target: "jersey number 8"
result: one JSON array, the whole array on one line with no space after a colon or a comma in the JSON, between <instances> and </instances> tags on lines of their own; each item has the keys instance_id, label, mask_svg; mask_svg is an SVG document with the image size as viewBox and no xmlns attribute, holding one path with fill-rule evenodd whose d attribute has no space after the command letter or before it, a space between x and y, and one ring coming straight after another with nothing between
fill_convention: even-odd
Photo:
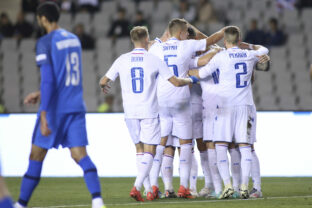
<instances>
[{"instance_id":1,"label":"jersey number 8","mask_svg":"<svg viewBox=\"0 0 312 208\"><path fill-rule=\"evenodd\" d=\"M75 86L79 85L80 80L79 63L79 57L77 52L71 52L66 58L66 72L67 70L66 77L66 81L65 85L68 86L70 85Z\"/></svg>"},{"instance_id":2,"label":"jersey number 8","mask_svg":"<svg viewBox=\"0 0 312 208\"><path fill-rule=\"evenodd\" d=\"M143 84L144 72L142 67L134 67L132 68L131 69L132 86L132 89L135 94L136 93L142 93L143 91ZM139 84L139 89L137 85Z\"/></svg>"}]
</instances>

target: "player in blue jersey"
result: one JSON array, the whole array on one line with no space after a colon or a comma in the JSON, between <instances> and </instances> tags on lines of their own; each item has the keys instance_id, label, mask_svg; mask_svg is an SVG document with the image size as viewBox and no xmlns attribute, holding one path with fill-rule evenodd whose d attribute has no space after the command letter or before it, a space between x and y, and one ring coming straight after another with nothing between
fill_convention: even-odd
<instances>
[{"instance_id":1,"label":"player in blue jersey","mask_svg":"<svg viewBox=\"0 0 312 208\"><path fill-rule=\"evenodd\" d=\"M13 208L13 203L7 188L5 184L4 179L1 174L1 162L0 164L0 207L3 208Z\"/></svg>"},{"instance_id":2,"label":"player in blue jersey","mask_svg":"<svg viewBox=\"0 0 312 208\"><path fill-rule=\"evenodd\" d=\"M41 102L37 121L33 133L32 144L28 168L22 180L20 195L15 207L26 207L34 190L39 183L43 161L49 149L53 148L57 148L61 145L70 149L71 155L84 172L84 178L88 189L92 197L92 208L100 208L104 207L103 201L101 195L101 189L96 167L87 154L86 147L88 143L86 129L85 113L86 111L83 99L81 53L81 45L79 39L73 34L59 27L57 23L60 15L59 7L55 3L47 2L40 5L37 9L37 20L39 25L48 33L38 40L36 48L36 60L41 72L41 85L40 92L32 93L25 98L25 103L36 103L41 96Z\"/></svg>"}]
</instances>

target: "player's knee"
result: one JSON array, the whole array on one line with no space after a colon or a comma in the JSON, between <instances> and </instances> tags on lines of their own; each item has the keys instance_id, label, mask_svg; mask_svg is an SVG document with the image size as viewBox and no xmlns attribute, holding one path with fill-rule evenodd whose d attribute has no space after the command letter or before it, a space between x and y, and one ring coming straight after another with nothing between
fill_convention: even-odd
<instances>
[{"instance_id":1,"label":"player's knee","mask_svg":"<svg viewBox=\"0 0 312 208\"><path fill-rule=\"evenodd\" d=\"M162 137L160 143L161 144L159 145L166 146L167 140L168 140L168 136L164 137Z\"/></svg>"},{"instance_id":2,"label":"player's knee","mask_svg":"<svg viewBox=\"0 0 312 208\"><path fill-rule=\"evenodd\" d=\"M76 163L77 161L77 163L83 158L86 156L87 156L86 150L85 148L81 148L77 147L79 148L71 148L70 153L71 151L71 156Z\"/></svg>"},{"instance_id":3,"label":"player's knee","mask_svg":"<svg viewBox=\"0 0 312 208\"><path fill-rule=\"evenodd\" d=\"M171 146L169 146L165 148L164 153L164 154L172 156L174 156L175 148Z\"/></svg>"},{"instance_id":4,"label":"player's knee","mask_svg":"<svg viewBox=\"0 0 312 208\"><path fill-rule=\"evenodd\" d=\"M200 139L195 140L197 141L197 147L199 151L206 151L206 147L205 142L204 143L202 139Z\"/></svg>"},{"instance_id":5,"label":"player's knee","mask_svg":"<svg viewBox=\"0 0 312 208\"><path fill-rule=\"evenodd\" d=\"M215 149L215 144L212 142L207 142L206 145L207 149Z\"/></svg>"},{"instance_id":6,"label":"player's knee","mask_svg":"<svg viewBox=\"0 0 312 208\"><path fill-rule=\"evenodd\" d=\"M46 155L47 151L47 150L33 145L31 151L29 159L31 160L38 161L43 161Z\"/></svg>"}]
</instances>

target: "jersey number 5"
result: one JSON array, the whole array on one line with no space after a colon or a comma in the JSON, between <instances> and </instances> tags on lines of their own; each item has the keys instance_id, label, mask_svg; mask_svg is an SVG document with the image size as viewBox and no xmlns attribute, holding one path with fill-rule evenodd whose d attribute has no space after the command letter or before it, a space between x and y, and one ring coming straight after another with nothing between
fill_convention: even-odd
<instances>
[{"instance_id":1,"label":"jersey number 5","mask_svg":"<svg viewBox=\"0 0 312 208\"><path fill-rule=\"evenodd\" d=\"M142 93L143 91L143 84L144 72L142 67L134 67L132 68L131 69L132 86L132 89L135 94L136 93ZM138 86L139 84L139 88Z\"/></svg>"},{"instance_id":2,"label":"jersey number 5","mask_svg":"<svg viewBox=\"0 0 312 208\"><path fill-rule=\"evenodd\" d=\"M236 63L235 66L235 70L240 70L242 67L243 71L244 72L240 72L236 74L236 88L243 88L247 86L247 81L243 81L245 82L241 83L241 76L246 75L247 73L247 67L246 63L242 62L240 63Z\"/></svg>"},{"instance_id":3,"label":"jersey number 5","mask_svg":"<svg viewBox=\"0 0 312 208\"><path fill-rule=\"evenodd\" d=\"M168 67L172 67L173 69L174 75L178 77L179 76L178 72L178 68L177 65L169 65L168 60L169 57L177 57L177 55L165 55L164 57L164 61L165 61Z\"/></svg>"},{"instance_id":4,"label":"jersey number 5","mask_svg":"<svg viewBox=\"0 0 312 208\"><path fill-rule=\"evenodd\" d=\"M66 58L66 81L65 85L67 86L71 86L69 85L75 86L79 85L80 79L79 62L79 57L77 52L71 52Z\"/></svg>"}]
</instances>

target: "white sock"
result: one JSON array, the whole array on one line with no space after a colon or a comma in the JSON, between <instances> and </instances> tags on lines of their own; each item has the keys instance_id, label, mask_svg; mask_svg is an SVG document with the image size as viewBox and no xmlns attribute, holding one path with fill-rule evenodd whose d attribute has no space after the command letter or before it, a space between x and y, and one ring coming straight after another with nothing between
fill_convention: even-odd
<instances>
[{"instance_id":1,"label":"white sock","mask_svg":"<svg viewBox=\"0 0 312 208\"><path fill-rule=\"evenodd\" d=\"M139 174L140 169L139 171L139 166L142 158L144 154L145 153L137 153L136 156L136 161L137 171ZM149 177L148 175L144 180L143 185L145 189L145 190L149 190L151 187Z\"/></svg>"},{"instance_id":2,"label":"white sock","mask_svg":"<svg viewBox=\"0 0 312 208\"><path fill-rule=\"evenodd\" d=\"M163 157L163 159L161 167L162 177L165 188L165 190L173 191L173 182L172 184L173 176L173 160L174 160L173 156L167 155L165 154Z\"/></svg>"},{"instance_id":3,"label":"white sock","mask_svg":"<svg viewBox=\"0 0 312 208\"><path fill-rule=\"evenodd\" d=\"M218 167L220 175L221 175L223 181L225 186L229 184L231 184L230 175L229 167L229 163L227 154L228 146L226 145L220 144L216 144L217 162Z\"/></svg>"},{"instance_id":4,"label":"white sock","mask_svg":"<svg viewBox=\"0 0 312 208\"><path fill-rule=\"evenodd\" d=\"M238 148L234 148L229 150L231 158L231 169L233 185L234 190L238 192L240 187L241 171L241 164L240 166L241 158L240 153Z\"/></svg>"},{"instance_id":5,"label":"white sock","mask_svg":"<svg viewBox=\"0 0 312 208\"><path fill-rule=\"evenodd\" d=\"M188 143L190 144L183 144L179 146L181 146L180 155L180 185L185 186L183 187L188 188L188 182L190 175L191 166L191 162L192 156L191 158L192 152L192 143Z\"/></svg>"},{"instance_id":6,"label":"white sock","mask_svg":"<svg viewBox=\"0 0 312 208\"><path fill-rule=\"evenodd\" d=\"M239 148L241 155L241 166L242 176L242 180L241 184L244 185L248 186L249 179L251 167L252 156L251 155L251 147L249 146L241 146L243 147L239 147Z\"/></svg>"},{"instance_id":7,"label":"white sock","mask_svg":"<svg viewBox=\"0 0 312 208\"><path fill-rule=\"evenodd\" d=\"M251 175L253 182L253 188L258 189L256 190L261 191L261 182L260 169L260 165L259 160L255 151L252 151L252 155L251 170Z\"/></svg>"},{"instance_id":8,"label":"white sock","mask_svg":"<svg viewBox=\"0 0 312 208\"><path fill-rule=\"evenodd\" d=\"M216 150L214 149L208 149L208 159L210 171L212 176L214 188L215 189L215 193L220 193L222 190L222 181L218 168L217 163L217 159Z\"/></svg>"},{"instance_id":9,"label":"white sock","mask_svg":"<svg viewBox=\"0 0 312 208\"><path fill-rule=\"evenodd\" d=\"M101 197L96 198L92 199L92 208L102 208L104 205L103 201Z\"/></svg>"},{"instance_id":10,"label":"white sock","mask_svg":"<svg viewBox=\"0 0 312 208\"><path fill-rule=\"evenodd\" d=\"M156 153L153 162L152 167L150 173L150 182L151 186L155 186L159 187L158 183L158 179L161 165L162 161L163 154L165 147L161 145L158 145L156 148Z\"/></svg>"},{"instance_id":11,"label":"white sock","mask_svg":"<svg viewBox=\"0 0 312 208\"><path fill-rule=\"evenodd\" d=\"M205 187L207 188L211 188L209 189L213 188L213 183L211 174L209 166L208 158L208 154L207 151L201 151L200 154L201 167L202 167L204 178L205 176Z\"/></svg>"},{"instance_id":12,"label":"white sock","mask_svg":"<svg viewBox=\"0 0 312 208\"><path fill-rule=\"evenodd\" d=\"M141 160L139 167L140 171L137 176L135 183L136 184L134 184L137 190L141 190L141 188L143 184L144 179L147 177L150 172L153 162L153 155L151 153L145 152ZM149 192L153 191L150 189L145 190L148 192Z\"/></svg>"},{"instance_id":13,"label":"white sock","mask_svg":"<svg viewBox=\"0 0 312 208\"><path fill-rule=\"evenodd\" d=\"M193 150L191 157L192 157L191 163L190 180L190 189L193 191L197 192L197 185L198 169L198 163L195 156L195 155Z\"/></svg>"}]
</instances>

